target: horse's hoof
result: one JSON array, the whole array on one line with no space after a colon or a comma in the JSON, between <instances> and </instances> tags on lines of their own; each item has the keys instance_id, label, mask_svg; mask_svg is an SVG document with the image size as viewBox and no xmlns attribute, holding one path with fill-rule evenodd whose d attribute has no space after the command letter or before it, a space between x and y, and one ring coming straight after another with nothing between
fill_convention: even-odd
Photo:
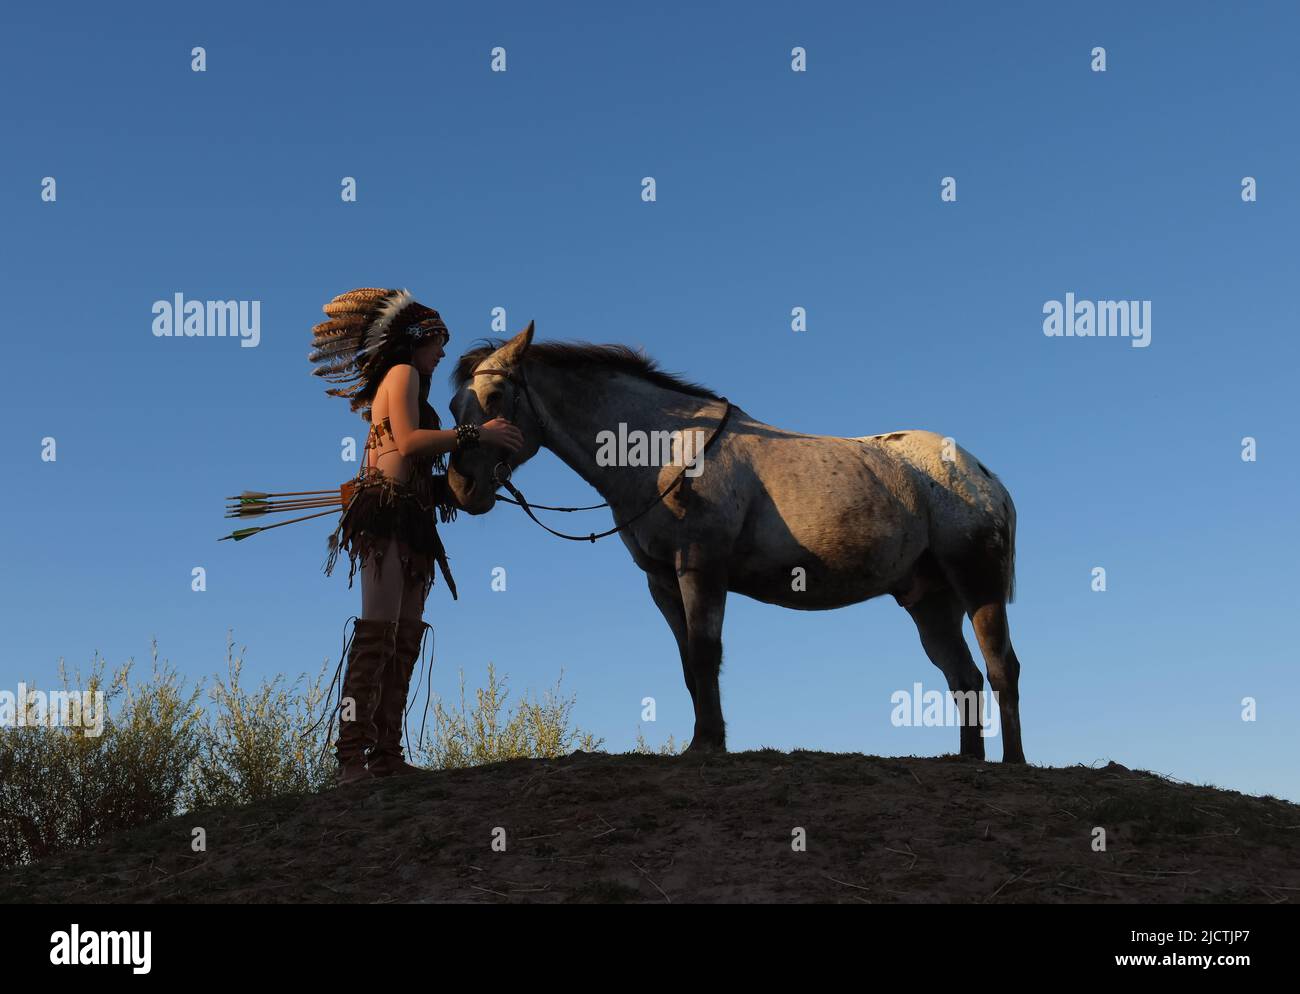
<instances>
[{"instance_id":1,"label":"horse's hoof","mask_svg":"<svg viewBox=\"0 0 1300 994\"><path fill-rule=\"evenodd\" d=\"M725 745L703 741L693 740L684 752L697 754L712 753L726 753Z\"/></svg>"}]
</instances>

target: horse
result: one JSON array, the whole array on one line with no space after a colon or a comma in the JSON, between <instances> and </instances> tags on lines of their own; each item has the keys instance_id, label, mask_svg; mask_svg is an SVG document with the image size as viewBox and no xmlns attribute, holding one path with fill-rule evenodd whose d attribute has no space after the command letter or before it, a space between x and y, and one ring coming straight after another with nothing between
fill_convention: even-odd
<instances>
[{"instance_id":1,"label":"horse","mask_svg":"<svg viewBox=\"0 0 1300 994\"><path fill-rule=\"evenodd\" d=\"M545 446L601 494L614 515L616 532L647 579L651 596L673 633L696 717L688 752L726 751L726 733L719 688L724 610L729 592L796 610L836 609L890 593L914 620L924 652L946 679L950 692L981 701L984 684L961 629L969 615L999 707L1004 763L1024 763L1017 692L1020 664L1011 643L1006 606L1013 599L1016 513L1009 493L994 474L950 438L919 429L856 437L819 436L784 430L760 421L713 391L661 369L654 360L625 346L534 340L534 324L509 340L490 339L462 354L452 374L452 412L458 423L481 424L500 415L518 426L525 442L513 455L483 443L457 451L449 463L447 482L460 507L474 515L492 510L501 484L513 489L509 475ZM652 461L644 453L609 462L610 437L629 438L634 431L666 432L677 458ZM984 743L978 721L960 721L960 755L984 759Z\"/></svg>"}]
</instances>

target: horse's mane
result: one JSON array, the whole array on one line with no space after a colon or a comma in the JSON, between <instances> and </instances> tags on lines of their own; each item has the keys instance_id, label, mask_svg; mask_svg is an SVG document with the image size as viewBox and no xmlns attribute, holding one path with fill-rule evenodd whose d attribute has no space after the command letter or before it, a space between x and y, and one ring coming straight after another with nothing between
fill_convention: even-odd
<instances>
[{"instance_id":1,"label":"horse's mane","mask_svg":"<svg viewBox=\"0 0 1300 994\"><path fill-rule=\"evenodd\" d=\"M699 397L715 400L724 399L708 388L661 369L653 359L624 345L579 342L547 341L530 344L526 353L527 358L552 367L568 369L586 365L591 365L636 376L661 387ZM505 339L483 339L460 357L452 373L453 388L459 390L467 383L473 370L486 358L506 343Z\"/></svg>"}]
</instances>

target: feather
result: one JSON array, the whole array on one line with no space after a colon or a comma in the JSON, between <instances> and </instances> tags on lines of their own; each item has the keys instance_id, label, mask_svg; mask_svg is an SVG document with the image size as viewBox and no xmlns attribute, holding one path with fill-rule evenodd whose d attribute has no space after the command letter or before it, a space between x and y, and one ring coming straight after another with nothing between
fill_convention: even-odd
<instances>
[{"instance_id":1,"label":"feather","mask_svg":"<svg viewBox=\"0 0 1300 994\"><path fill-rule=\"evenodd\" d=\"M320 366L312 371L313 375L325 377L338 376L345 374L357 374L357 370L352 355L344 359L331 362Z\"/></svg>"},{"instance_id":2,"label":"feather","mask_svg":"<svg viewBox=\"0 0 1300 994\"><path fill-rule=\"evenodd\" d=\"M314 337L332 337L344 334L360 334L366 326L367 318L363 316L359 316L351 318L336 319L313 326L312 333Z\"/></svg>"},{"instance_id":3,"label":"feather","mask_svg":"<svg viewBox=\"0 0 1300 994\"><path fill-rule=\"evenodd\" d=\"M330 361L347 356L355 356L355 349L351 343L342 343L337 345L313 348L308 356L311 363L318 363L322 361Z\"/></svg>"},{"instance_id":4,"label":"feather","mask_svg":"<svg viewBox=\"0 0 1300 994\"><path fill-rule=\"evenodd\" d=\"M328 339L311 343L313 351L324 353L334 353L343 350L355 350L360 339L347 337L349 338Z\"/></svg>"},{"instance_id":5,"label":"feather","mask_svg":"<svg viewBox=\"0 0 1300 994\"><path fill-rule=\"evenodd\" d=\"M330 316L354 313L367 314L373 310L376 303L394 292L388 289L376 288L362 288L347 292L336 297L323 307L323 312Z\"/></svg>"},{"instance_id":6,"label":"feather","mask_svg":"<svg viewBox=\"0 0 1300 994\"><path fill-rule=\"evenodd\" d=\"M377 308L374 319L367 329L360 352L366 354L373 354L384 346L387 340L389 331L398 315L415 300L408 290L398 291L392 291Z\"/></svg>"}]
</instances>

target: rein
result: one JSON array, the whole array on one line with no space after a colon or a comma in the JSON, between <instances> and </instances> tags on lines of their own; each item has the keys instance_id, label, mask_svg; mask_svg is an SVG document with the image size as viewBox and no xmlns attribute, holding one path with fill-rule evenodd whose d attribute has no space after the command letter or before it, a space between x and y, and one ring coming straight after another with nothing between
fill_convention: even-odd
<instances>
[{"instance_id":1,"label":"rein","mask_svg":"<svg viewBox=\"0 0 1300 994\"><path fill-rule=\"evenodd\" d=\"M500 500L521 507L530 519L552 535L566 540L594 542L598 539L615 534L625 529L645 515L681 484L689 465L685 465L677 476L657 497L631 518L603 532L584 535L573 535L556 531L538 519L533 512L533 508L563 512L583 511L610 507L609 502L583 507L558 507L543 505L530 505L522 493L510 482L511 468L502 460L493 468L493 482L509 491L514 498L498 496ZM536 406L523 376L499 369L476 370L469 375L500 375L519 385L537 419L541 435L545 438L546 423ZM723 432L734 406L723 397L726 407L716 428L693 461L700 460ZM518 406L519 393L515 394L510 420L513 422Z\"/></svg>"}]
</instances>

